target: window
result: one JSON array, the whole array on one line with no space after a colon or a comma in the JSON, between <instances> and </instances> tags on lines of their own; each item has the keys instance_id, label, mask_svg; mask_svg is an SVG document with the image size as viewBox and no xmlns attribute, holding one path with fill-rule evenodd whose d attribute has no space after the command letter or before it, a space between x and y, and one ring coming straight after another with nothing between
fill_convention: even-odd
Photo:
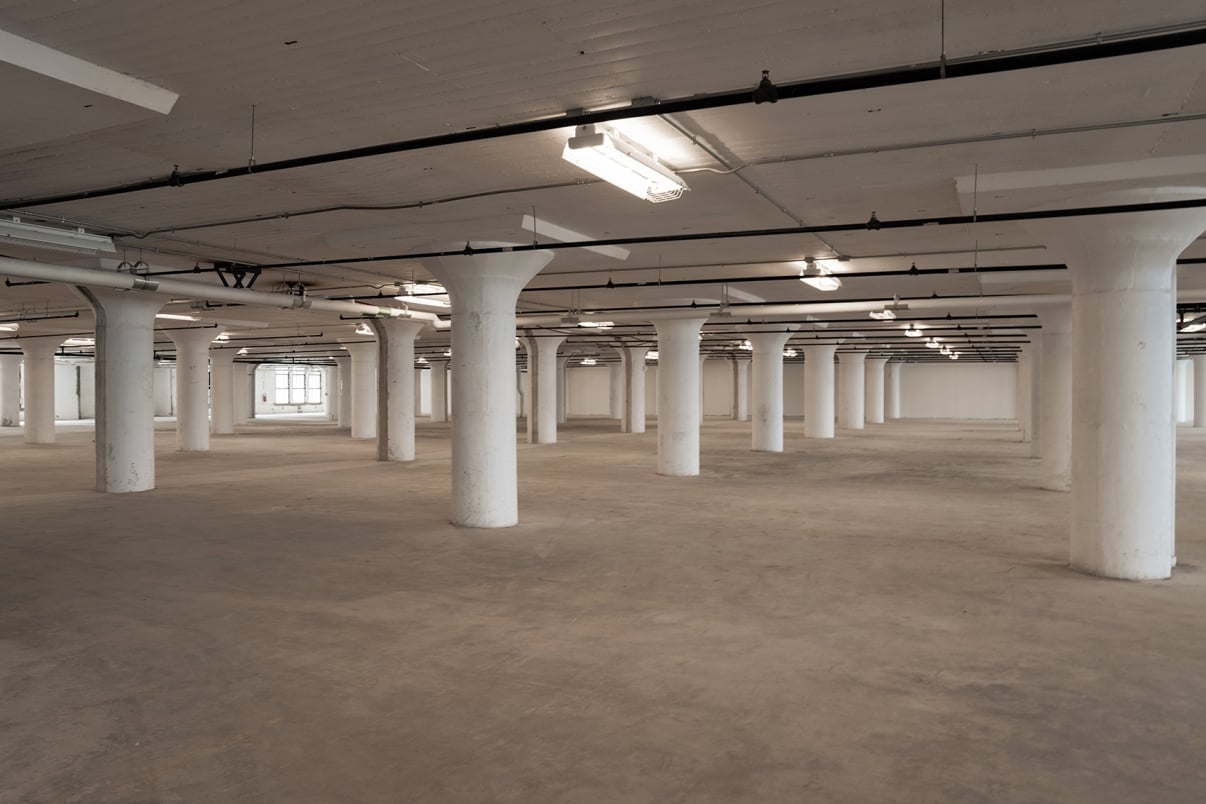
<instances>
[{"instance_id":1,"label":"window","mask_svg":"<svg viewBox=\"0 0 1206 804\"><path fill-rule=\"evenodd\" d=\"M288 368L282 367L275 370L274 403L278 405L318 405L322 403L323 381L322 369L316 368Z\"/></svg>"}]
</instances>

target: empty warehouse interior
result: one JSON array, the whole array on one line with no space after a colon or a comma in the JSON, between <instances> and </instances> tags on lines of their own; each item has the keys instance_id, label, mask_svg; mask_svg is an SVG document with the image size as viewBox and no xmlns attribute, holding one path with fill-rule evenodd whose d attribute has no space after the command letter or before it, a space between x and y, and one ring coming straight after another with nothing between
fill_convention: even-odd
<instances>
[{"instance_id":1,"label":"empty warehouse interior","mask_svg":"<svg viewBox=\"0 0 1206 804\"><path fill-rule=\"evenodd\" d=\"M0 802L975 802L1197 802L1206 798L1206 648L1201 639L1206 586L1206 290L1206 18L1192 2L813 2L455 3L0 0L0 640Z\"/></svg>"}]
</instances>

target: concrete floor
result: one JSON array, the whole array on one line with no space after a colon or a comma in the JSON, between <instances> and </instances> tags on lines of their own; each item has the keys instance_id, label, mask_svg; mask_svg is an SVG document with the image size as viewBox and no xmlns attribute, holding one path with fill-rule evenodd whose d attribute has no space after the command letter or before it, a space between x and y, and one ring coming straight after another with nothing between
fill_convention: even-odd
<instances>
[{"instance_id":1,"label":"concrete floor","mask_svg":"<svg viewBox=\"0 0 1206 804\"><path fill-rule=\"evenodd\" d=\"M171 429L160 432L157 491L123 496L92 493L92 435L75 427L54 447L26 447L10 434L0 447L0 802L1202 802L1206 796L1206 541L1197 525L1206 515L1206 431L1180 431L1180 570L1172 582L1128 583L1088 578L1065 569L1068 496L1036 489L1038 468L1009 425L894 423L826 442L804 442L792 421L784 455L751 454L747 425L711 420L704 426L702 477L670 480L653 474L656 433L621 436L611 421L573 421L559 446L520 448L522 525L506 531L458 530L448 525L447 426L421 424L418 463L376 464L372 447L322 424L261 423L215 440L210 454L176 454Z\"/></svg>"}]
</instances>

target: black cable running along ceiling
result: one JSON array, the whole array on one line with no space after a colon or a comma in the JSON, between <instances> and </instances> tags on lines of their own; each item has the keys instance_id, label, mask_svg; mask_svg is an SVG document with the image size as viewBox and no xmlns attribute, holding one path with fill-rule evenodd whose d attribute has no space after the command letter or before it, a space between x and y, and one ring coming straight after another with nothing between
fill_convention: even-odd
<instances>
[{"instance_id":1,"label":"black cable running along ceiling","mask_svg":"<svg viewBox=\"0 0 1206 804\"><path fill-rule=\"evenodd\" d=\"M621 108L582 112L503 125L490 125L474 129L217 170L186 172L173 171L168 176L127 184L40 197L0 200L0 208L46 205L174 187L384 155L551 130L571 126L656 115L675 114L755 103L750 87L736 90L637 104ZM784 100L1000 73L1162 51L1206 44L1206 23L1199 22L1174 30L1140 31L1082 41L954 59L806 80L776 87L779 100Z\"/></svg>"}]
</instances>

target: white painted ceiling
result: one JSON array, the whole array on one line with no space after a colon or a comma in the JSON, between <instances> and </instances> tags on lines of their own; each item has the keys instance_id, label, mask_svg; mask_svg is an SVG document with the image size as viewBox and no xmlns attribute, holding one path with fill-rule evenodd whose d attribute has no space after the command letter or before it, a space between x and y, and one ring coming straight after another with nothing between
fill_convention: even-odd
<instances>
[{"instance_id":1,"label":"white painted ceiling","mask_svg":"<svg viewBox=\"0 0 1206 804\"><path fill-rule=\"evenodd\" d=\"M951 59L1206 21L1200 0L948 2L943 22L938 0L708 2L672 0L609 3L454 0L435 2L237 0L0 0L0 29L180 94L166 116L0 62L0 199L27 199L164 177L172 171L212 170L396 141L626 105L636 98L674 99L753 87L764 68L778 84L934 61L943 46ZM224 260L260 263L404 254L429 243L532 238L518 224L526 213L599 239L831 224L919 217L1017 211L1037 201L1033 194L995 189L960 196L959 178L1206 156L1206 46L1066 65L647 118L616 124L659 152L692 188L681 200L653 206L598 181L558 157L570 128L47 206L13 203L5 213L117 235L122 257L172 271ZM788 276L802 258L844 256L842 291L824 295L794 280L732 283L732 301L800 302L1067 291L1061 273L858 277L869 272L1046 264L1053 259L1020 225L1005 223L635 245L625 262L580 250L561 250L532 287L638 282L642 287L524 293L521 312L717 303L723 285L657 286L657 281ZM363 296L426 273L416 261L402 260L265 272L255 288L272 291L299 279L317 296ZM92 317L68 289L53 285L0 286L0 318L78 312L81 318L26 321L23 334L87 331ZM267 322L265 333L319 332L333 340L355 326L326 313L247 308L233 317ZM899 324L877 340L879 326L850 314L817 314L830 328L802 327L801 340L856 327L867 343L900 344ZM800 319L735 310L731 329L705 343L720 351L757 322ZM1007 347L1025 338L1031 319L984 319ZM1206 159L1181 172L1161 183L1206 187ZM5 256L83 264L71 256L5 246ZM1180 287L1206 287L1200 266L1184 266ZM447 333L425 333L419 350L443 350ZM278 339L259 353L282 354L290 340ZM1206 257L1201 239L1184 256ZM210 272L189 279L217 283Z\"/></svg>"}]
</instances>

